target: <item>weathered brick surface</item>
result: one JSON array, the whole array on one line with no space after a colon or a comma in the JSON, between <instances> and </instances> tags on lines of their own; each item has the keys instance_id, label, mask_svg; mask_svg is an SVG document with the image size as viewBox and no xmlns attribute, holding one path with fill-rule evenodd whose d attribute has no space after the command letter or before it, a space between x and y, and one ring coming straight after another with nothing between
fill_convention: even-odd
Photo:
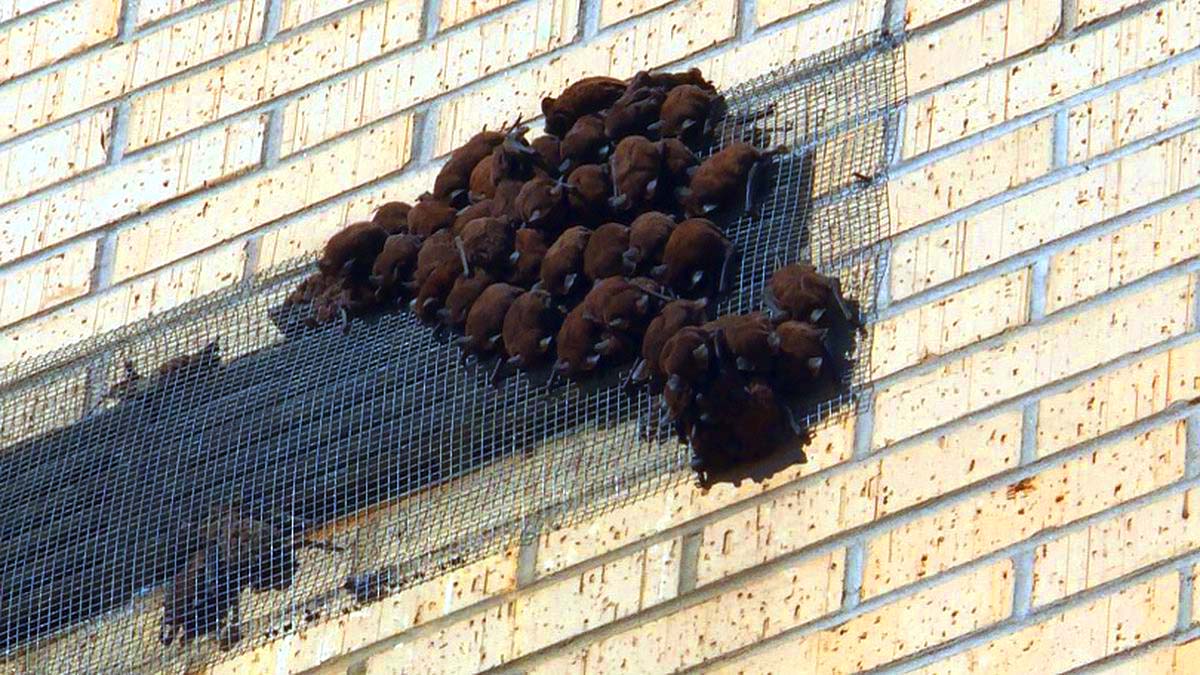
<instances>
[{"instance_id":1,"label":"weathered brick surface","mask_svg":"<svg viewBox=\"0 0 1200 675\"><path fill-rule=\"evenodd\" d=\"M107 160L106 139L112 123L113 108L104 108L80 119L72 124L28 137L0 151L0 165L3 169L0 185L0 203L8 202L101 165ZM44 158L36 163L29 160L34 157Z\"/></svg>"},{"instance_id":2,"label":"weathered brick surface","mask_svg":"<svg viewBox=\"0 0 1200 675\"><path fill-rule=\"evenodd\" d=\"M205 0L138 0L136 24L140 27L153 22L160 21L199 4Z\"/></svg>"},{"instance_id":3,"label":"weathered brick surface","mask_svg":"<svg viewBox=\"0 0 1200 675\"><path fill-rule=\"evenodd\" d=\"M1186 675L1195 670L1195 664L1200 661L1200 639L1179 645L1169 644L1148 651L1129 660L1097 668L1093 672L1105 675Z\"/></svg>"},{"instance_id":4,"label":"weathered brick surface","mask_svg":"<svg viewBox=\"0 0 1200 675\"><path fill-rule=\"evenodd\" d=\"M824 0L764 0L755 4L757 25L761 27L768 25L786 17L811 9L822 4Z\"/></svg>"},{"instance_id":5,"label":"weathered brick surface","mask_svg":"<svg viewBox=\"0 0 1200 675\"><path fill-rule=\"evenodd\" d=\"M1165 574L1152 580L1129 587L1084 605L1050 617L1032 626L943 660L914 672L924 675L945 675L954 673L1025 672L1064 672L1131 648L1171 632L1175 622L1179 583L1177 574Z\"/></svg>"},{"instance_id":6,"label":"weathered brick surface","mask_svg":"<svg viewBox=\"0 0 1200 675\"><path fill-rule=\"evenodd\" d=\"M978 4L981 4L981 0L930 0L921 2L907 3L905 7L904 18L904 24L907 29L914 30L936 20Z\"/></svg>"},{"instance_id":7,"label":"weathered brick surface","mask_svg":"<svg viewBox=\"0 0 1200 675\"><path fill-rule=\"evenodd\" d=\"M70 0L32 18L0 29L0 82L29 71L67 58L76 53L116 35L119 3L93 0Z\"/></svg>"},{"instance_id":8,"label":"weathered brick surface","mask_svg":"<svg viewBox=\"0 0 1200 675\"><path fill-rule=\"evenodd\" d=\"M31 262L16 269L0 278L0 327L48 308L78 297L88 292L90 285L91 272L95 262L96 241L85 241L67 247L44 259Z\"/></svg>"}]
</instances>

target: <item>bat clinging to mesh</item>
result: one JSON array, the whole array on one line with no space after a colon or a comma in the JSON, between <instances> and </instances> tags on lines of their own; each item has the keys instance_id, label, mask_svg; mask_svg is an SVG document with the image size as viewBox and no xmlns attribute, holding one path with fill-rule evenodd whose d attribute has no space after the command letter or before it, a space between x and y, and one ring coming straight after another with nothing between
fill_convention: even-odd
<instances>
[{"instance_id":1,"label":"bat clinging to mesh","mask_svg":"<svg viewBox=\"0 0 1200 675\"><path fill-rule=\"evenodd\" d=\"M462 329L465 324L470 308L487 287L495 281L484 271L475 271L471 276L460 276L455 282L446 298L443 308L438 311L439 319L446 325L455 329Z\"/></svg>"},{"instance_id":2,"label":"bat clinging to mesh","mask_svg":"<svg viewBox=\"0 0 1200 675\"><path fill-rule=\"evenodd\" d=\"M205 370L210 370L220 366L219 345L219 337L207 344L200 350L194 353L174 357L159 365L158 372L159 376L171 376L175 378L186 378L197 374Z\"/></svg>"},{"instance_id":3,"label":"bat clinging to mesh","mask_svg":"<svg viewBox=\"0 0 1200 675\"><path fill-rule=\"evenodd\" d=\"M489 157L477 164L470 174L468 197L471 203L494 198L496 185L493 179L493 163Z\"/></svg>"},{"instance_id":4,"label":"bat clinging to mesh","mask_svg":"<svg viewBox=\"0 0 1200 675\"><path fill-rule=\"evenodd\" d=\"M410 303L410 308L421 319L428 322L434 321L458 279L463 275L463 268L461 262L457 258L450 261L443 262L435 267L419 286L416 295Z\"/></svg>"},{"instance_id":5,"label":"bat clinging to mesh","mask_svg":"<svg viewBox=\"0 0 1200 675\"><path fill-rule=\"evenodd\" d=\"M670 89L661 107L659 132L664 137L680 137L689 141L696 140L706 134L720 97L713 91L704 89L692 84L683 84Z\"/></svg>"},{"instance_id":6,"label":"bat clinging to mesh","mask_svg":"<svg viewBox=\"0 0 1200 675\"><path fill-rule=\"evenodd\" d=\"M343 334L350 331L349 318L375 305L377 301L373 288L369 284L359 283L346 279L338 279L313 301L311 315L304 322L311 327L327 324L339 318Z\"/></svg>"},{"instance_id":7,"label":"bat clinging to mesh","mask_svg":"<svg viewBox=\"0 0 1200 675\"><path fill-rule=\"evenodd\" d=\"M541 289L528 291L516 298L509 308L503 323L502 334L504 349L509 356L508 363L522 369L526 369L539 364L549 355L554 333L557 329L561 314L554 305L552 295Z\"/></svg>"},{"instance_id":8,"label":"bat clinging to mesh","mask_svg":"<svg viewBox=\"0 0 1200 675\"><path fill-rule=\"evenodd\" d=\"M227 649L239 640L240 598L239 568L236 557L231 554L226 545L214 543L194 552L188 559L186 566L174 575L163 596L163 615L159 639L162 644L169 645L181 631L184 645L198 637L210 634L218 634L222 647Z\"/></svg>"},{"instance_id":9,"label":"bat clinging to mesh","mask_svg":"<svg viewBox=\"0 0 1200 675\"><path fill-rule=\"evenodd\" d=\"M707 300L675 300L667 303L650 322L642 339L641 352L641 361L631 374L631 381L635 383L651 382L656 388L664 378L660 361L660 357L666 342L683 328L690 326L699 326L704 322Z\"/></svg>"},{"instance_id":10,"label":"bat clinging to mesh","mask_svg":"<svg viewBox=\"0 0 1200 675\"><path fill-rule=\"evenodd\" d=\"M463 228L469 222L478 218L491 217L494 200L490 199L484 199L459 210L452 226L453 235L460 236Z\"/></svg>"},{"instance_id":11,"label":"bat clinging to mesh","mask_svg":"<svg viewBox=\"0 0 1200 675\"><path fill-rule=\"evenodd\" d=\"M549 248L543 260L540 275L542 287L556 297L566 296L573 291L582 271L585 251L592 232L583 226L567 228Z\"/></svg>"},{"instance_id":12,"label":"bat clinging to mesh","mask_svg":"<svg viewBox=\"0 0 1200 675\"><path fill-rule=\"evenodd\" d=\"M502 180L496 187L496 193L492 200L491 216L496 217L506 217L518 222L521 218L517 205L517 199L524 186L523 182L515 180Z\"/></svg>"},{"instance_id":13,"label":"bat clinging to mesh","mask_svg":"<svg viewBox=\"0 0 1200 675\"><path fill-rule=\"evenodd\" d=\"M609 138L605 133L605 123L598 115L586 115L579 118L565 135L560 144L560 155L562 159L557 166L564 173L579 165L605 160L611 148Z\"/></svg>"},{"instance_id":14,"label":"bat clinging to mesh","mask_svg":"<svg viewBox=\"0 0 1200 675\"><path fill-rule=\"evenodd\" d=\"M530 144L541 157L542 165L546 167L559 167L563 159L560 140L554 136L545 134L534 139Z\"/></svg>"},{"instance_id":15,"label":"bat clinging to mesh","mask_svg":"<svg viewBox=\"0 0 1200 675\"><path fill-rule=\"evenodd\" d=\"M637 85L635 77L635 83L630 85L620 98L615 101L604 117L604 130L609 139L619 140L631 135L644 135L653 132L652 127L658 120L666 95L663 89L657 87Z\"/></svg>"},{"instance_id":16,"label":"bat clinging to mesh","mask_svg":"<svg viewBox=\"0 0 1200 675\"><path fill-rule=\"evenodd\" d=\"M375 212L371 221L390 235L408 232L407 217L412 206L404 202L392 201L381 205Z\"/></svg>"},{"instance_id":17,"label":"bat clinging to mesh","mask_svg":"<svg viewBox=\"0 0 1200 675\"><path fill-rule=\"evenodd\" d=\"M493 183L498 185L501 181L508 180L526 181L534 177L536 170L548 171L549 167L542 167L540 154L526 141L525 136L528 127L517 125L507 133L503 142L492 151L490 173Z\"/></svg>"},{"instance_id":18,"label":"bat clinging to mesh","mask_svg":"<svg viewBox=\"0 0 1200 675\"><path fill-rule=\"evenodd\" d=\"M629 243L629 227L618 223L606 223L595 230L588 241L584 254L583 269L586 279L597 281L609 277L618 276L625 272L624 255Z\"/></svg>"},{"instance_id":19,"label":"bat clinging to mesh","mask_svg":"<svg viewBox=\"0 0 1200 675\"><path fill-rule=\"evenodd\" d=\"M826 358L828 351L826 345L827 329L820 329L806 322L794 321L785 321L775 328L778 342L778 354L775 360L776 387L782 392L789 395L802 393L816 384L826 371Z\"/></svg>"},{"instance_id":20,"label":"bat clinging to mesh","mask_svg":"<svg viewBox=\"0 0 1200 675\"><path fill-rule=\"evenodd\" d=\"M474 220L464 226L460 237L456 241L468 267L479 267L495 277L501 277L508 267L513 249L514 230L508 220L488 217Z\"/></svg>"},{"instance_id":21,"label":"bat clinging to mesh","mask_svg":"<svg viewBox=\"0 0 1200 675\"><path fill-rule=\"evenodd\" d=\"M698 68L690 68L689 70L680 72L653 72L641 71L633 77L630 84L637 84L641 86L651 86L670 90L683 85L692 85L711 92L716 92L715 86L704 77Z\"/></svg>"},{"instance_id":22,"label":"bat clinging to mesh","mask_svg":"<svg viewBox=\"0 0 1200 675\"><path fill-rule=\"evenodd\" d=\"M424 241L418 253L416 269L413 275L415 286L420 287L434 270L443 263L455 262L461 265L460 253L455 242L453 233L448 230L440 230Z\"/></svg>"},{"instance_id":23,"label":"bat clinging to mesh","mask_svg":"<svg viewBox=\"0 0 1200 675\"><path fill-rule=\"evenodd\" d=\"M301 281L289 294L284 301L284 305L293 305L307 303L323 293L333 284L335 280L319 272L310 275Z\"/></svg>"},{"instance_id":24,"label":"bat clinging to mesh","mask_svg":"<svg viewBox=\"0 0 1200 675\"><path fill-rule=\"evenodd\" d=\"M662 180L666 181L666 187L660 190L664 197L673 194L678 188L687 186L699 165L699 160L689 147L677 138L665 138L659 142L663 158Z\"/></svg>"},{"instance_id":25,"label":"bat clinging to mesh","mask_svg":"<svg viewBox=\"0 0 1200 675\"><path fill-rule=\"evenodd\" d=\"M584 302L580 303L567 314L556 337L556 353L557 359L554 365L554 374L573 379L580 377L594 370L599 363L601 356L595 351L595 346L601 339L603 328L598 322L588 317Z\"/></svg>"},{"instance_id":26,"label":"bat clinging to mesh","mask_svg":"<svg viewBox=\"0 0 1200 675\"><path fill-rule=\"evenodd\" d=\"M588 306L589 315L600 322L609 330L628 333L639 338L645 330L660 302L669 299L661 293L659 285L647 278L638 278L630 281L614 275L597 283L584 301Z\"/></svg>"},{"instance_id":27,"label":"bat clinging to mesh","mask_svg":"<svg viewBox=\"0 0 1200 675\"><path fill-rule=\"evenodd\" d=\"M382 249L388 236L382 228L370 222L356 222L342 229L327 240L318 264L320 271L328 277L336 277L340 276L365 281L370 274L374 259Z\"/></svg>"},{"instance_id":28,"label":"bat clinging to mesh","mask_svg":"<svg viewBox=\"0 0 1200 675\"><path fill-rule=\"evenodd\" d=\"M402 234L395 234L388 237L382 250L375 260L372 270L371 280L377 289L376 297L382 301L392 301L399 297L406 291L412 291L411 280L416 267L417 259L421 246L420 239L414 235Z\"/></svg>"},{"instance_id":29,"label":"bat clinging to mesh","mask_svg":"<svg viewBox=\"0 0 1200 675\"><path fill-rule=\"evenodd\" d=\"M661 262L664 249L675 226L675 220L670 215L656 211L649 211L638 216L630 225L628 247L623 255L626 274L630 274L647 271Z\"/></svg>"},{"instance_id":30,"label":"bat clinging to mesh","mask_svg":"<svg viewBox=\"0 0 1200 675\"><path fill-rule=\"evenodd\" d=\"M517 298L525 292L522 288L504 283L496 283L487 287L482 294L478 297L468 313L463 337L459 339L459 345L469 352L484 355L496 352L501 348L502 332L506 315Z\"/></svg>"},{"instance_id":31,"label":"bat clinging to mesh","mask_svg":"<svg viewBox=\"0 0 1200 675\"><path fill-rule=\"evenodd\" d=\"M492 154L493 149L504 141L505 135L501 132L484 130L478 133L451 154L450 158L439 172L435 180L433 194L437 198L449 201L456 201L469 187L470 174L478 163Z\"/></svg>"},{"instance_id":32,"label":"bat clinging to mesh","mask_svg":"<svg viewBox=\"0 0 1200 675\"><path fill-rule=\"evenodd\" d=\"M610 200L610 205L615 209L621 211L637 210L655 199L662 165L661 147L642 136L628 136L619 142L613 152L610 162L610 171L614 189L614 195Z\"/></svg>"},{"instance_id":33,"label":"bat clinging to mesh","mask_svg":"<svg viewBox=\"0 0 1200 675\"><path fill-rule=\"evenodd\" d=\"M763 151L747 143L738 142L730 145L706 159L695 171L687 188L680 188L677 193L690 216L702 216L731 205L739 198L743 199L745 212L753 209L753 196L756 190L755 178L767 160L772 156L786 151L786 147L781 146L769 151Z\"/></svg>"},{"instance_id":34,"label":"bat clinging to mesh","mask_svg":"<svg viewBox=\"0 0 1200 675\"><path fill-rule=\"evenodd\" d=\"M586 164L577 167L571 171L567 179L567 191L571 217L576 222L586 225L594 225L603 221L609 211L609 199L612 193L607 164Z\"/></svg>"},{"instance_id":35,"label":"bat clinging to mesh","mask_svg":"<svg viewBox=\"0 0 1200 675\"><path fill-rule=\"evenodd\" d=\"M839 280L834 277L827 277L818 273L813 266L805 263L797 263L779 268L773 274L765 291L765 302L774 320L779 321L790 319L804 320L815 323L822 322L828 310L837 309L848 319L852 318L852 314L842 301Z\"/></svg>"},{"instance_id":36,"label":"bat clinging to mesh","mask_svg":"<svg viewBox=\"0 0 1200 675\"><path fill-rule=\"evenodd\" d=\"M550 234L557 233L568 213L569 205L565 188L563 184L552 179L542 177L525 182L516 200L516 207L520 220L530 227L536 228Z\"/></svg>"},{"instance_id":37,"label":"bat clinging to mesh","mask_svg":"<svg viewBox=\"0 0 1200 675\"><path fill-rule=\"evenodd\" d=\"M714 331L720 329L726 346L738 369L747 372L768 373L772 371L779 345L779 338L774 331L774 327L765 314L757 312L743 315L731 314L722 316L706 325L709 330Z\"/></svg>"},{"instance_id":38,"label":"bat clinging to mesh","mask_svg":"<svg viewBox=\"0 0 1200 675\"><path fill-rule=\"evenodd\" d=\"M584 78L571 84L557 98L544 97L540 105L545 118L546 133L561 137L568 132L578 118L584 115L596 113L607 108L624 93L626 86L624 82L611 77L598 76Z\"/></svg>"},{"instance_id":39,"label":"bat clinging to mesh","mask_svg":"<svg viewBox=\"0 0 1200 675\"><path fill-rule=\"evenodd\" d=\"M459 212L449 202L432 197L428 192L418 198L417 202L409 212L407 219L409 231L423 239L432 236L436 231L451 228Z\"/></svg>"},{"instance_id":40,"label":"bat clinging to mesh","mask_svg":"<svg viewBox=\"0 0 1200 675\"><path fill-rule=\"evenodd\" d=\"M723 293L727 284L727 270L734 254L733 245L711 221L700 218L691 218L679 223L672 232L663 251L662 263L654 269L655 276L663 283L680 293L689 293L705 287Z\"/></svg>"},{"instance_id":41,"label":"bat clinging to mesh","mask_svg":"<svg viewBox=\"0 0 1200 675\"><path fill-rule=\"evenodd\" d=\"M538 281L542 265L548 249L543 234L538 230L530 228L523 228L516 231L514 238L514 250L509 259L510 270L508 279L509 283L524 287L529 287Z\"/></svg>"}]
</instances>

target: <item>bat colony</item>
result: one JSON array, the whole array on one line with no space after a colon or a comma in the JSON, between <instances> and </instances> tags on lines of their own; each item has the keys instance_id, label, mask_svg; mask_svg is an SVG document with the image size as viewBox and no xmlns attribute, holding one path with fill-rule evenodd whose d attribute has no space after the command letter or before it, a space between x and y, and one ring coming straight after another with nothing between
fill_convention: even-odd
<instances>
[{"instance_id":1,"label":"bat colony","mask_svg":"<svg viewBox=\"0 0 1200 675\"><path fill-rule=\"evenodd\" d=\"M782 267L769 280L763 313L711 317L717 300L727 289L735 248L714 220L752 210L756 182L773 156L787 150L733 142L701 162L694 151L712 143L713 126L724 114L724 100L697 69L676 73L640 72L629 80L587 76L542 102L546 133L530 141L520 121L499 130L482 130L453 152L428 191L411 204L390 201L376 209L370 220L350 224L326 241L316 272L296 286L284 305L307 308L305 321L311 328L334 323L349 331L349 317L404 307L439 330L454 331L465 358L495 358L494 384L510 369L550 368L552 380L583 379L636 360L626 384L662 394L662 420L692 447L692 467L704 483L716 472L764 457L805 431L788 403L833 376L826 334L834 312L849 316L836 281L801 263ZM223 505L196 528L198 545L165 594L161 641L213 634L226 646L236 641L240 592L288 588L297 566L296 549L328 546L302 540L249 516L241 506Z\"/></svg>"}]
</instances>

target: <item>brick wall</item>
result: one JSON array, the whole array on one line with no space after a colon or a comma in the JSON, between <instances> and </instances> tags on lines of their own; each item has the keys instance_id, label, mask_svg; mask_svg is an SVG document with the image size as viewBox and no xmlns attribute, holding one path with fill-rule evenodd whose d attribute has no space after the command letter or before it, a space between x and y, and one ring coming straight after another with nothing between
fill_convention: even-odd
<instances>
[{"instance_id":1,"label":"brick wall","mask_svg":"<svg viewBox=\"0 0 1200 675\"><path fill-rule=\"evenodd\" d=\"M807 466L789 468L762 483L673 488L494 556L214 668L214 672L457 672L596 673L698 668L724 673L846 672L881 667L932 673L1061 671L1092 664L1112 672L1196 672L1200 644L1200 454L1200 0L425 0L340 1L300 0L0 0L0 364L12 363L159 312L316 247L338 226L390 198L410 198L430 183L442 155L485 123L536 113L539 99L584 72L625 76L650 65L696 64L723 85L887 25L905 35L909 104L891 174L892 245L873 357L877 384L872 411L818 429Z\"/></svg>"}]
</instances>

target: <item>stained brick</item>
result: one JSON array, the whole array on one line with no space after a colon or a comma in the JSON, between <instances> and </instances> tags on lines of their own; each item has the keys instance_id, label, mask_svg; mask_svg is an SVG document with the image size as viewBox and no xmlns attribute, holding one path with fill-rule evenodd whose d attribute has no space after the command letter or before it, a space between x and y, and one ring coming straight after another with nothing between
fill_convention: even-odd
<instances>
[{"instance_id":1,"label":"stained brick","mask_svg":"<svg viewBox=\"0 0 1200 675\"><path fill-rule=\"evenodd\" d=\"M905 27L909 30L914 30L934 21L977 4L981 4L981 0L930 0L919 2L909 3L905 6L904 21Z\"/></svg>"},{"instance_id":2,"label":"stained brick","mask_svg":"<svg viewBox=\"0 0 1200 675\"><path fill-rule=\"evenodd\" d=\"M1047 396L1039 401L1037 454L1043 457L1133 423L1160 412L1173 403L1185 401L1200 395L1200 341L1193 341L1186 344L1108 373L1062 392Z\"/></svg>"},{"instance_id":3,"label":"stained brick","mask_svg":"<svg viewBox=\"0 0 1200 675\"><path fill-rule=\"evenodd\" d=\"M1200 132L1194 131L1179 135L1113 162L1022 196L955 223L915 237L898 241L893 248L891 279L892 298L899 299L993 264L1073 233L1102 221L1200 184Z\"/></svg>"},{"instance_id":4,"label":"stained brick","mask_svg":"<svg viewBox=\"0 0 1200 675\"><path fill-rule=\"evenodd\" d=\"M1089 454L1045 470L1031 478L996 489L908 523L870 541L865 556L863 597L874 596L941 572L1027 538L1043 530L1063 525L1166 485L1183 476L1185 449L1185 427L1181 421L1098 448Z\"/></svg>"},{"instance_id":5,"label":"stained brick","mask_svg":"<svg viewBox=\"0 0 1200 675\"><path fill-rule=\"evenodd\" d=\"M71 0L33 18L0 30L0 82L45 65L57 62L116 35L119 3L106 0Z\"/></svg>"},{"instance_id":6,"label":"stained brick","mask_svg":"<svg viewBox=\"0 0 1200 675\"><path fill-rule=\"evenodd\" d=\"M1097 675L1187 675L1193 670L1196 663L1200 662L1200 640L1195 640L1179 645L1169 643L1142 653L1131 659L1105 666L1101 665L1091 671Z\"/></svg>"},{"instance_id":7,"label":"stained brick","mask_svg":"<svg viewBox=\"0 0 1200 675\"><path fill-rule=\"evenodd\" d=\"M1048 40L1057 31L1060 14L1059 0L1008 0L963 16L957 20L929 32L916 35L905 44L907 82L909 95L918 93L1026 51Z\"/></svg>"},{"instance_id":8,"label":"stained brick","mask_svg":"<svg viewBox=\"0 0 1200 675\"><path fill-rule=\"evenodd\" d=\"M755 4L757 26L763 27L779 20L813 8L826 2L828 0L761 0Z\"/></svg>"},{"instance_id":9,"label":"stained brick","mask_svg":"<svg viewBox=\"0 0 1200 675\"><path fill-rule=\"evenodd\" d=\"M902 232L1029 181L1047 172L1051 167L1053 119L1043 119L977 146L935 161L897 177L889 193L895 221L895 232Z\"/></svg>"},{"instance_id":10,"label":"stained brick","mask_svg":"<svg viewBox=\"0 0 1200 675\"><path fill-rule=\"evenodd\" d=\"M131 41L97 51L46 73L0 85L0 107L5 113L0 122L0 140L5 140L180 72L186 69L212 60L246 46L260 37L266 0L236 0Z\"/></svg>"},{"instance_id":11,"label":"stained brick","mask_svg":"<svg viewBox=\"0 0 1200 675\"><path fill-rule=\"evenodd\" d=\"M916 444L849 471L843 471L791 493L715 522L704 528L697 567L697 583L701 585L770 560L843 531L908 508L1015 466L1020 458L1021 414L1011 411L926 442Z\"/></svg>"},{"instance_id":12,"label":"stained brick","mask_svg":"<svg viewBox=\"0 0 1200 675\"><path fill-rule=\"evenodd\" d=\"M1143 2L1146 0L1076 0L1075 15L1075 21L1077 26L1085 24L1116 13Z\"/></svg>"},{"instance_id":13,"label":"stained brick","mask_svg":"<svg viewBox=\"0 0 1200 675\"><path fill-rule=\"evenodd\" d=\"M115 279L123 279L246 232L254 228L402 168L409 158L412 127L412 117L403 117L384 125L367 129L329 146L205 193L200 200L183 204L137 222L118 233L113 275Z\"/></svg>"},{"instance_id":14,"label":"stained brick","mask_svg":"<svg viewBox=\"0 0 1200 675\"><path fill-rule=\"evenodd\" d=\"M48 5L53 3L54 0L4 0L0 2L0 22L7 21L28 14Z\"/></svg>"},{"instance_id":15,"label":"stained brick","mask_svg":"<svg viewBox=\"0 0 1200 675\"><path fill-rule=\"evenodd\" d=\"M128 158L122 165L98 172L62 190L48 191L34 198L0 209L0 262L6 262L151 208L158 204L205 187L212 187L260 162L264 118L257 116L212 129L185 141Z\"/></svg>"},{"instance_id":16,"label":"stained brick","mask_svg":"<svg viewBox=\"0 0 1200 675\"><path fill-rule=\"evenodd\" d=\"M49 257L0 274L0 326L4 326L43 310L83 295L89 291L91 273L95 260L96 241L86 241L67 247Z\"/></svg>"},{"instance_id":17,"label":"stained brick","mask_svg":"<svg viewBox=\"0 0 1200 675\"><path fill-rule=\"evenodd\" d=\"M871 669L931 648L992 624L1008 616L1011 609L1012 568L1010 561L1003 561L949 580L854 618L834 628L788 640L738 659L711 672L722 675L745 675L805 673L854 673Z\"/></svg>"},{"instance_id":18,"label":"stained brick","mask_svg":"<svg viewBox=\"0 0 1200 675\"><path fill-rule=\"evenodd\" d=\"M1094 524L1038 547L1035 551L1034 570L1033 603L1039 605L1052 602L1110 581L1158 562L1200 547L1200 517L1196 517L1196 509L1200 509L1200 491L1193 490L1183 494L1167 497L1135 510Z\"/></svg>"},{"instance_id":19,"label":"stained brick","mask_svg":"<svg viewBox=\"0 0 1200 675\"><path fill-rule=\"evenodd\" d=\"M107 157L105 143L112 121L113 109L105 108L65 126L31 136L0 151L0 204L15 199L103 164Z\"/></svg>"},{"instance_id":20,"label":"stained brick","mask_svg":"<svg viewBox=\"0 0 1200 675\"><path fill-rule=\"evenodd\" d=\"M1030 627L999 638L916 671L921 675L938 675L956 673L985 673L1006 670L1012 672L1064 672L1144 643L1171 632L1174 627L1179 584L1178 575L1172 573L1129 587L1097 600L1050 617Z\"/></svg>"},{"instance_id":21,"label":"stained brick","mask_svg":"<svg viewBox=\"0 0 1200 675\"><path fill-rule=\"evenodd\" d=\"M844 552L839 550L804 561L788 569L776 571L706 601L592 644L568 651L530 669L529 674L588 673L630 672L648 663L663 671L673 671L702 663L731 650L758 642L835 610L841 600Z\"/></svg>"},{"instance_id":22,"label":"stained brick","mask_svg":"<svg viewBox=\"0 0 1200 675\"><path fill-rule=\"evenodd\" d=\"M514 4L517 0L441 0L439 10L439 30L444 30L486 13L508 5Z\"/></svg>"},{"instance_id":23,"label":"stained brick","mask_svg":"<svg viewBox=\"0 0 1200 675\"><path fill-rule=\"evenodd\" d=\"M876 324L872 341L872 377L879 378L1002 332L1027 321L1029 304L1029 269L1023 268L1014 272L996 277L928 304L917 307Z\"/></svg>"},{"instance_id":24,"label":"stained brick","mask_svg":"<svg viewBox=\"0 0 1200 675\"><path fill-rule=\"evenodd\" d=\"M140 27L150 23L164 19L204 2L206 0L138 0L136 25Z\"/></svg>"}]
</instances>

